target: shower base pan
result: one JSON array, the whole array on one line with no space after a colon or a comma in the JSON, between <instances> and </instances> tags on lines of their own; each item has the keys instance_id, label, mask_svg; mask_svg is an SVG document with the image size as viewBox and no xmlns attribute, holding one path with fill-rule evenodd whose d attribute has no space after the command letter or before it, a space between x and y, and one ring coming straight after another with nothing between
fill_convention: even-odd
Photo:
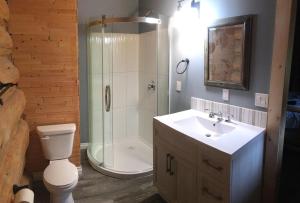
<instances>
[{"instance_id":1,"label":"shower base pan","mask_svg":"<svg viewBox=\"0 0 300 203\"><path fill-rule=\"evenodd\" d=\"M102 154L103 153L102 146L95 146L94 157L90 154L90 150L87 150L87 153L89 162L93 168L101 173L112 177L124 179L128 178L132 178L142 176L151 175L153 170L153 151L151 147L147 145L139 138L135 137L130 137L132 138L120 139L115 141L113 145L107 146L104 153L104 159L105 164L97 164L97 160L101 160Z\"/></svg>"}]
</instances>

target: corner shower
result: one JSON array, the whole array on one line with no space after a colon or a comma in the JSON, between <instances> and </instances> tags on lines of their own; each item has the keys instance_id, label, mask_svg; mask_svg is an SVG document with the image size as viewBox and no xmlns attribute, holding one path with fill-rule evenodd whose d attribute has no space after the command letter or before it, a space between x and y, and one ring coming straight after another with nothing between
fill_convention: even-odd
<instances>
[{"instance_id":1,"label":"corner shower","mask_svg":"<svg viewBox=\"0 0 300 203\"><path fill-rule=\"evenodd\" d=\"M89 145L87 150L89 162L94 168L100 172L114 177L123 178L147 174L152 172L153 168L153 151L152 142L153 138L152 125L152 118L157 115L169 114L169 49L168 28L167 23L162 23L161 19L148 17L131 17L109 18L103 16L101 20L94 21L89 24L87 41L88 53L89 109Z\"/></svg>"}]
</instances>

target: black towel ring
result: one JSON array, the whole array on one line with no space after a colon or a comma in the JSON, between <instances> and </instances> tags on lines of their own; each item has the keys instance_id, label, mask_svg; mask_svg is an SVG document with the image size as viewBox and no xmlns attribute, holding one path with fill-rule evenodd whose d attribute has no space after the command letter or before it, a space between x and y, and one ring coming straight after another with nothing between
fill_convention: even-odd
<instances>
[{"instance_id":1,"label":"black towel ring","mask_svg":"<svg viewBox=\"0 0 300 203\"><path fill-rule=\"evenodd\" d=\"M189 64L189 62L190 62L188 58L187 58L185 59L184 59L178 62L176 68L176 72L177 74L181 74L185 73L188 68ZM183 70L179 71L179 67L181 63L185 63L185 68L184 66Z\"/></svg>"}]
</instances>

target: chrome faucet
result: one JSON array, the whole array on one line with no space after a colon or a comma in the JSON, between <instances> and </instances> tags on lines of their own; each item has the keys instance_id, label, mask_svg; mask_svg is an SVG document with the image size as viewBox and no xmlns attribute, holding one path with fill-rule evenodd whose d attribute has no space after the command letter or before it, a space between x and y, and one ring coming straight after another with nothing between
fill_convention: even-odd
<instances>
[{"instance_id":1,"label":"chrome faucet","mask_svg":"<svg viewBox=\"0 0 300 203\"><path fill-rule=\"evenodd\" d=\"M229 115L228 115L226 120L225 118L225 122L231 123L232 121L231 120L231 116Z\"/></svg>"},{"instance_id":2,"label":"chrome faucet","mask_svg":"<svg viewBox=\"0 0 300 203\"><path fill-rule=\"evenodd\" d=\"M213 117L218 116L218 121L219 119L223 120L223 116L222 112L217 113L211 112L209 114L210 119L211 118L215 118Z\"/></svg>"},{"instance_id":3,"label":"chrome faucet","mask_svg":"<svg viewBox=\"0 0 300 203\"><path fill-rule=\"evenodd\" d=\"M222 112L217 113L211 112L209 114L210 119L211 118L215 118L213 117L218 116L217 120L214 124L213 122L213 126L217 126L215 125L223 121L224 119L223 120L223 116Z\"/></svg>"}]
</instances>

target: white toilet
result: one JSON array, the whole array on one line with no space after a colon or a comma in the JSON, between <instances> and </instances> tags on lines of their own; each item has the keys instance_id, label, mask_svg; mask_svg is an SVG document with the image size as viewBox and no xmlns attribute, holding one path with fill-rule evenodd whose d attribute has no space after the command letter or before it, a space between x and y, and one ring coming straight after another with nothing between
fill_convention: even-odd
<instances>
[{"instance_id":1,"label":"white toilet","mask_svg":"<svg viewBox=\"0 0 300 203\"><path fill-rule=\"evenodd\" d=\"M49 160L50 162L43 174L43 181L51 196L51 203L74 203L72 191L77 184L78 180L78 171L75 165L71 163L68 159L72 154L73 142L74 135L76 128L76 124L61 124L59 125L38 126L37 131L40 137L41 142L45 158Z\"/></svg>"}]
</instances>

